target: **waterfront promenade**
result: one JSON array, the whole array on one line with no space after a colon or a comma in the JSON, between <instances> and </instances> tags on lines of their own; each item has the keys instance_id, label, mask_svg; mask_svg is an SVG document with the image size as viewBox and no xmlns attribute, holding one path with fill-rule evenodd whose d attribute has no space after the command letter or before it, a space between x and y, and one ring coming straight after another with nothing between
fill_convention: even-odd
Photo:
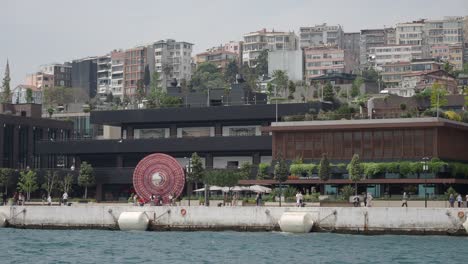
<instances>
[{"instance_id":1,"label":"waterfront promenade","mask_svg":"<svg viewBox=\"0 0 468 264\"><path fill-rule=\"evenodd\" d=\"M0 206L0 218L8 221L7 225L11 227L25 228L80 229L118 229L117 220L122 212L144 212L150 221L149 230L227 230L250 231L266 231L279 230L278 221L283 213L296 211L310 213L314 222L313 231L374 234L385 233L408 234L454 234L463 235L467 234L462 225L467 220L468 208L431 208L411 207L407 208L387 207L308 207L304 208L290 207L251 206L235 207L171 206L145 206L92 204L92 205L56 206Z\"/></svg>"}]
</instances>

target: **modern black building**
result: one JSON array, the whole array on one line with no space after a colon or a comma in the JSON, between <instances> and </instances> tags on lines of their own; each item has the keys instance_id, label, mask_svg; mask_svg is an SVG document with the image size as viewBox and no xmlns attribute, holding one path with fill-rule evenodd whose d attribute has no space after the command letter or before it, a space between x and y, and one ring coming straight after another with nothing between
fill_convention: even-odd
<instances>
[{"instance_id":1,"label":"modern black building","mask_svg":"<svg viewBox=\"0 0 468 264\"><path fill-rule=\"evenodd\" d=\"M92 58L87 58L79 60L72 61L72 67L71 80L72 88L78 88L84 90L88 94L91 99L96 95L97 91L97 58L91 57Z\"/></svg>"},{"instance_id":2,"label":"modern black building","mask_svg":"<svg viewBox=\"0 0 468 264\"><path fill-rule=\"evenodd\" d=\"M61 140L67 140L73 128L73 122L60 121L49 119L41 118L41 105L27 104L20 104L14 105L2 104L0 118L0 164L2 168L24 169L28 167L33 168L47 168L60 166L64 161L59 160L53 155L38 155L36 151L36 143L42 140L50 141Z\"/></svg>"},{"instance_id":3,"label":"modern black building","mask_svg":"<svg viewBox=\"0 0 468 264\"><path fill-rule=\"evenodd\" d=\"M132 184L132 177L133 171L138 162L146 156L153 153L164 153L175 157L183 167L188 164L191 154L196 152L202 157L202 161L207 168L218 168L237 167L246 162L257 164L264 162L270 162L272 158L272 138L268 132L262 132L261 128L269 126L276 118L276 106L269 104L258 105L218 106L212 107L147 109L139 110L95 111L91 112L91 123L107 126L119 127L119 135L113 139L92 139L84 140L68 139L52 141L41 141L36 143L36 152L41 155L49 155L58 157L69 162L74 160L76 166L85 161L89 162L95 168L96 176L96 199L101 200L111 200L126 199ZM322 105L318 102L301 104L278 104L278 118L288 115L304 114L313 111L319 111ZM73 165L69 163L65 166Z\"/></svg>"}]
</instances>

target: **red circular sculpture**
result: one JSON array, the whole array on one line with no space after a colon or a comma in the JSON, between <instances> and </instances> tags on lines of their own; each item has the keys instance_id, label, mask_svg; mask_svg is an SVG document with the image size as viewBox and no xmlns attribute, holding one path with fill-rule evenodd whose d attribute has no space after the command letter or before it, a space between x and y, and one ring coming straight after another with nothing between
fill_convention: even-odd
<instances>
[{"instance_id":1,"label":"red circular sculpture","mask_svg":"<svg viewBox=\"0 0 468 264\"><path fill-rule=\"evenodd\" d=\"M160 196L162 197L164 203L169 203L169 196L172 195L174 199L180 196L183 190L185 182L185 176L182 168L176 159L168 155L159 153L155 153L147 156L140 161L136 167L133 174L133 184L138 196L143 198L146 202L150 200L151 195Z\"/></svg>"}]
</instances>

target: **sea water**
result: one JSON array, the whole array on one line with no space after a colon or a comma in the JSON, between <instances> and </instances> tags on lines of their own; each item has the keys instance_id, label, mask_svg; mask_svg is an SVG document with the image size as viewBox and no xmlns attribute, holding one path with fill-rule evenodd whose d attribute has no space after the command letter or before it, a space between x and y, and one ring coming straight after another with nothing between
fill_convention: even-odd
<instances>
[{"instance_id":1,"label":"sea water","mask_svg":"<svg viewBox=\"0 0 468 264\"><path fill-rule=\"evenodd\" d=\"M328 233L291 234L277 232L133 232L90 230L33 230L0 228L0 263L244 263L414 263L468 263L468 237L382 235L376 236L348 235Z\"/></svg>"}]
</instances>

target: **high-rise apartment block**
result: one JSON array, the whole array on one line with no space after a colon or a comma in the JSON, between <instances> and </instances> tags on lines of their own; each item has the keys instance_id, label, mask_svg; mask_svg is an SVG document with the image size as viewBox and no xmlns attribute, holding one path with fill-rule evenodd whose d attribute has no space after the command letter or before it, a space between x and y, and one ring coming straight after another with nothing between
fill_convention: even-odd
<instances>
[{"instance_id":1,"label":"high-rise apartment block","mask_svg":"<svg viewBox=\"0 0 468 264\"><path fill-rule=\"evenodd\" d=\"M140 46L129 49L125 51L124 72L124 95L130 99L134 99L136 94L138 85L144 86L143 80L144 78L145 67L147 64L147 46Z\"/></svg>"},{"instance_id":2,"label":"high-rise apartment block","mask_svg":"<svg viewBox=\"0 0 468 264\"><path fill-rule=\"evenodd\" d=\"M289 32L267 31L266 28L258 31L249 33L244 35L244 40L242 62L243 63L255 68L257 58L263 50L275 51L276 50L298 50L298 38L294 32Z\"/></svg>"},{"instance_id":3,"label":"high-rise apartment block","mask_svg":"<svg viewBox=\"0 0 468 264\"><path fill-rule=\"evenodd\" d=\"M396 26L396 40L397 44L402 45L421 45L423 44L423 40L424 34L423 35L424 25L424 20L418 20L420 21L416 21L405 23L398 23Z\"/></svg>"},{"instance_id":4,"label":"high-rise apartment block","mask_svg":"<svg viewBox=\"0 0 468 264\"><path fill-rule=\"evenodd\" d=\"M172 39L158 41L151 45L154 50L154 70L160 73L161 83L164 90L170 84L174 78L180 83L183 80L189 81L191 79L192 71L191 63L192 61L192 55L193 44L182 41L176 41Z\"/></svg>"},{"instance_id":5,"label":"high-rise apartment block","mask_svg":"<svg viewBox=\"0 0 468 264\"><path fill-rule=\"evenodd\" d=\"M241 41L231 41L222 45L224 50L230 52L235 53L241 57L242 57L243 46L243 42Z\"/></svg>"},{"instance_id":6,"label":"high-rise apartment block","mask_svg":"<svg viewBox=\"0 0 468 264\"><path fill-rule=\"evenodd\" d=\"M404 62L408 62L414 59L422 59L422 47L419 45L393 45L391 46L382 46L369 48L368 52L369 52L370 56L369 61L372 66L380 70L382 65L388 63Z\"/></svg>"},{"instance_id":7,"label":"high-rise apartment block","mask_svg":"<svg viewBox=\"0 0 468 264\"><path fill-rule=\"evenodd\" d=\"M46 65L41 67L41 72L46 74L53 75L54 85L54 86L71 87L72 85L72 65L69 63L65 63L63 64L54 64Z\"/></svg>"},{"instance_id":8,"label":"high-rise apartment block","mask_svg":"<svg viewBox=\"0 0 468 264\"><path fill-rule=\"evenodd\" d=\"M325 23L320 25L316 25L312 27L300 27L300 47L321 46L321 45L330 44L336 45L340 48L343 48L344 34L342 27L339 25L328 25Z\"/></svg>"},{"instance_id":9,"label":"high-rise apartment block","mask_svg":"<svg viewBox=\"0 0 468 264\"><path fill-rule=\"evenodd\" d=\"M104 96L110 93L111 93L111 56L109 55L105 55L97 58L97 91L100 96Z\"/></svg>"},{"instance_id":10,"label":"high-rise apartment block","mask_svg":"<svg viewBox=\"0 0 468 264\"><path fill-rule=\"evenodd\" d=\"M113 50L110 55L111 59L111 85L110 92L112 92L113 96L115 96L119 97L123 100L124 88L124 72L125 52L121 50Z\"/></svg>"}]
</instances>

